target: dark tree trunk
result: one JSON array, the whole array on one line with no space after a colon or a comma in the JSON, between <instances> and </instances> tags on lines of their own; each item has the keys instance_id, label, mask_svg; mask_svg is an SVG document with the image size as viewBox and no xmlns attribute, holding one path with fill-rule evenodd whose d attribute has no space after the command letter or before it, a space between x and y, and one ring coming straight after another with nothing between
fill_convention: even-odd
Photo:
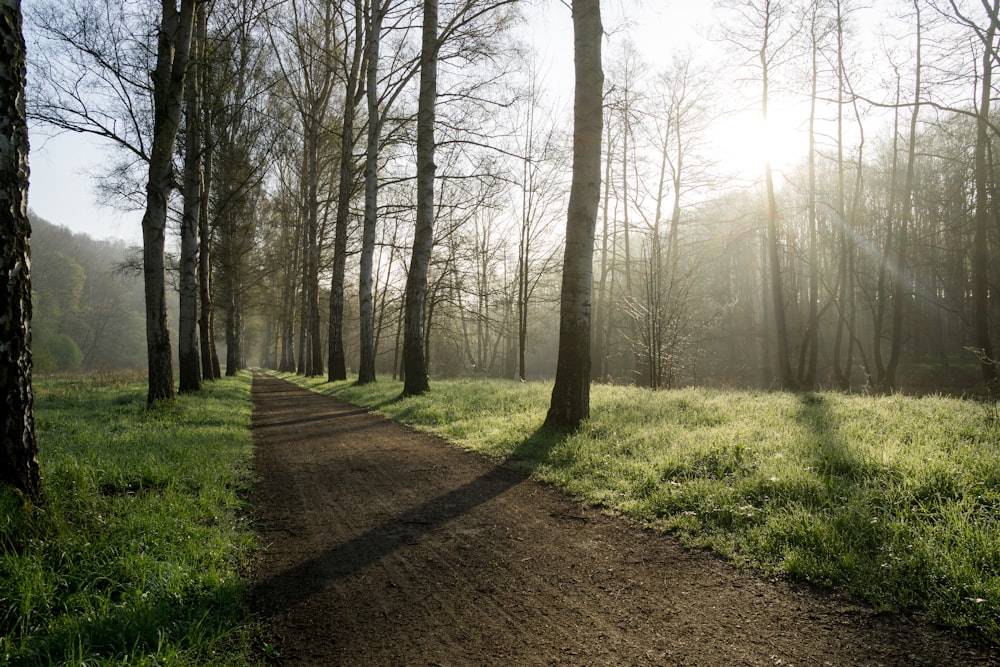
<instances>
[{"instance_id":1,"label":"dark tree trunk","mask_svg":"<svg viewBox=\"0 0 1000 667\"><path fill-rule=\"evenodd\" d=\"M200 30L192 39L185 107L186 128L184 162L184 206L181 224L179 294L179 392L193 392L201 389L201 368L199 350L198 325L198 270L199 220L204 184L203 180L199 66L199 53L201 42ZM198 24L200 28L204 4L198 6Z\"/></svg>"},{"instance_id":2,"label":"dark tree trunk","mask_svg":"<svg viewBox=\"0 0 1000 667\"><path fill-rule=\"evenodd\" d=\"M307 346L303 351L306 361L306 376L316 376L322 374L323 368L322 351L320 341L319 299L319 187L320 174L319 157L319 121L314 113L309 120L311 129L306 133L305 149L307 164L307 208L306 231L307 252L305 284L303 288L306 296Z\"/></svg>"},{"instance_id":3,"label":"dark tree trunk","mask_svg":"<svg viewBox=\"0 0 1000 667\"><path fill-rule=\"evenodd\" d=\"M559 350L555 383L545 424L561 430L574 431L589 415L591 358L590 327L593 249L597 212L600 197L603 75L601 52L603 33L599 0L573 0L575 73L573 174L567 216L567 230L561 293Z\"/></svg>"},{"instance_id":4,"label":"dark tree trunk","mask_svg":"<svg viewBox=\"0 0 1000 667\"><path fill-rule=\"evenodd\" d=\"M226 308L225 331L227 350L226 376L233 376L245 366L243 357L242 344L242 323L238 305L239 301L237 293L237 280L234 276L230 290L228 308Z\"/></svg>"},{"instance_id":5,"label":"dark tree trunk","mask_svg":"<svg viewBox=\"0 0 1000 667\"><path fill-rule=\"evenodd\" d=\"M906 303L910 298L906 266L910 229L912 219L918 121L921 103L921 73L922 29L920 8L914 0L917 23L916 42L915 83L914 98L910 120L907 161L904 189L900 201L900 209L896 259L892 277L893 291L892 303L893 309L889 358L885 366L884 375L880 380L879 387L883 390L896 390L898 385L896 374L901 355L903 331L903 321Z\"/></svg>"},{"instance_id":6,"label":"dark tree trunk","mask_svg":"<svg viewBox=\"0 0 1000 667\"><path fill-rule=\"evenodd\" d=\"M173 152L183 107L185 78L193 28L195 0L182 0L180 12L173 0L162 0L162 20L159 32L156 67L152 74L154 114L153 123L153 138L148 171L146 207L142 222L144 288L145 294L148 367L148 403L175 397L170 339L167 318L164 246L169 197L173 187Z\"/></svg>"},{"instance_id":7,"label":"dark tree trunk","mask_svg":"<svg viewBox=\"0 0 1000 667\"><path fill-rule=\"evenodd\" d=\"M360 0L354 0L355 34L350 66L345 83L345 94L340 151L339 180L335 226L334 261L331 285L329 323L329 356L328 381L346 380L347 372L343 343L343 323L345 270L347 251L347 225L350 214L350 204L355 184L355 163L354 156L355 136L354 129L357 106L360 102L359 77L364 51L364 14ZM364 280L364 248L362 254L362 283ZM362 334L364 327L364 321L362 312ZM364 341L362 337L362 354L364 350Z\"/></svg>"},{"instance_id":8,"label":"dark tree trunk","mask_svg":"<svg viewBox=\"0 0 1000 667\"><path fill-rule=\"evenodd\" d=\"M772 313L774 320L778 370L782 388L793 390L797 388L797 383L792 370L790 358L790 348L788 336L782 278L780 243L778 231L778 218L773 175L770 159L766 159L764 171L765 177L767 247L772 307ZM764 43L760 51L760 62L762 69L762 124L766 127L768 120L769 78L768 42L771 33L766 32Z\"/></svg>"},{"instance_id":9,"label":"dark tree trunk","mask_svg":"<svg viewBox=\"0 0 1000 667\"><path fill-rule=\"evenodd\" d=\"M989 241L990 207L987 151L990 140L988 127L992 92L992 73L998 17L1000 13L1000 4L994 0L990 9L991 20L983 38L985 48L982 62L981 99L977 122L977 133L975 149L975 219L972 276L974 315L975 345L979 355L982 378L991 392L996 394L998 387L997 369L990 337L989 324L989 292L990 246Z\"/></svg>"},{"instance_id":10,"label":"dark tree trunk","mask_svg":"<svg viewBox=\"0 0 1000 667\"><path fill-rule=\"evenodd\" d=\"M422 43L417 121L417 208L413 250L406 283L403 346L404 396L419 395L429 390L426 362L424 352L424 317L428 270L433 243L435 160L435 144L434 131L437 88L437 25L438 7L437 0L424 0Z\"/></svg>"},{"instance_id":11,"label":"dark tree trunk","mask_svg":"<svg viewBox=\"0 0 1000 667\"><path fill-rule=\"evenodd\" d=\"M290 246L292 259L291 265L287 268L284 278L282 319L281 326L281 355L278 370L282 372L295 372L296 368L294 323L296 315L296 300L297 296L296 287L300 256L298 250L300 243L301 225L294 225L293 235Z\"/></svg>"},{"instance_id":12,"label":"dark tree trunk","mask_svg":"<svg viewBox=\"0 0 1000 667\"><path fill-rule=\"evenodd\" d=\"M382 14L380 0L372 0L370 9L371 15L368 33L368 46L366 80L367 104L369 121L368 126L365 169L365 199L359 286L360 340L360 356L358 384L375 382L375 342L373 296L372 288L378 192L377 161L381 126L379 112L377 81Z\"/></svg>"},{"instance_id":13,"label":"dark tree trunk","mask_svg":"<svg viewBox=\"0 0 1000 667\"><path fill-rule=\"evenodd\" d=\"M32 312L29 253L30 226L27 215L28 167L28 134L24 101L26 68L20 2L0 2L0 157L0 267L5 277L5 288L0 291L0 394L3 402L0 414L0 482L8 484L28 496L37 497L41 495L41 482L35 438L31 373L31 318Z\"/></svg>"}]
</instances>

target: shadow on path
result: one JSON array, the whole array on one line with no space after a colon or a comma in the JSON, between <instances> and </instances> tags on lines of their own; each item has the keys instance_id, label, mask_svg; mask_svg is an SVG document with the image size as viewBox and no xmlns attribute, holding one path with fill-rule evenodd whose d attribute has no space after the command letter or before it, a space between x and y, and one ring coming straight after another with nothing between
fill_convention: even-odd
<instances>
[{"instance_id":1,"label":"shadow on path","mask_svg":"<svg viewBox=\"0 0 1000 667\"><path fill-rule=\"evenodd\" d=\"M400 548L417 542L422 536L441 527L461 515L495 498L528 478L526 473L501 465L467 484L439 496L333 549L258 584L254 596L270 598L267 611L272 614L294 607L306 599L327 589L340 579L351 576ZM267 594L273 590L291 592L275 599Z\"/></svg>"}]
</instances>

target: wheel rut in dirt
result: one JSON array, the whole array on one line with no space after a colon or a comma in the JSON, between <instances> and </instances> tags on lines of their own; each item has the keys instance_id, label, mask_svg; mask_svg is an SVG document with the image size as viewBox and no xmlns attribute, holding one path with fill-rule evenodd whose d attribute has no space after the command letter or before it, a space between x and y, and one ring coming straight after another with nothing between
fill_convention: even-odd
<instances>
[{"instance_id":1,"label":"wheel rut in dirt","mask_svg":"<svg viewBox=\"0 0 1000 667\"><path fill-rule=\"evenodd\" d=\"M926 665L1000 665L1000 658L992 648L972 645L946 631L898 616L877 614L847 604L837 598L742 572L709 553L686 551L674 537L644 530L580 505L512 467L458 449L440 439L385 420L351 404L304 390L273 376L255 374L253 388L256 485L251 495L252 515L264 551L255 567L253 605L275 647L274 662L286 665Z\"/></svg>"}]
</instances>

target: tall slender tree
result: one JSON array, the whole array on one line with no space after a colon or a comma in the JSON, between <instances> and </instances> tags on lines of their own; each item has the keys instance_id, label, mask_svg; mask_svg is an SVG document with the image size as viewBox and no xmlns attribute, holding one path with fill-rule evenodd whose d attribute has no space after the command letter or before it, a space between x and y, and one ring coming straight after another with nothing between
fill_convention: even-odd
<instances>
[{"instance_id":1,"label":"tall slender tree","mask_svg":"<svg viewBox=\"0 0 1000 667\"><path fill-rule=\"evenodd\" d=\"M991 140L989 129L992 97L995 93L992 84L994 67L998 57L997 48L998 30L1000 26L1000 0L980 0L987 17L984 23L966 15L954 0L949 0L952 10L961 23L972 29L980 42L982 50L981 71L978 78L979 98L976 121L976 135L974 151L975 213L972 258L973 323L975 347L979 357L982 378L992 393L999 391L997 367L990 335L990 297L989 272L991 261L991 247L989 241L989 232L991 212L990 189L990 167L988 155Z\"/></svg>"},{"instance_id":2,"label":"tall slender tree","mask_svg":"<svg viewBox=\"0 0 1000 667\"><path fill-rule=\"evenodd\" d=\"M211 287L211 250L212 244L209 222L209 195L212 181L213 149L211 138L211 123L204 105L199 103L201 117L196 121L200 135L199 146L201 161L199 209L198 216L198 290L199 312L198 328L202 379L211 381L222 376L214 334L214 306ZM200 45L199 55L204 66L208 56L207 15L204 4L197 11L196 38ZM199 86L203 91L207 77L206 67L202 66L198 68Z\"/></svg>"},{"instance_id":3,"label":"tall slender tree","mask_svg":"<svg viewBox=\"0 0 1000 667\"><path fill-rule=\"evenodd\" d=\"M27 215L28 166L28 139L24 92L26 71L20 0L0 0L0 137L0 270L3 274L5 287L0 292L0 392L3 410L0 419L0 481L30 496L40 496L41 484L35 435L31 373L31 289L29 251L30 228Z\"/></svg>"},{"instance_id":4,"label":"tall slender tree","mask_svg":"<svg viewBox=\"0 0 1000 667\"><path fill-rule=\"evenodd\" d=\"M359 288L360 332L360 356L358 384L375 382L375 342L373 296L372 286L378 197L378 153L381 130L378 85L378 64L384 9L380 0L371 0L368 32L367 65L365 74L368 121L364 178L365 196Z\"/></svg>"},{"instance_id":5,"label":"tall slender tree","mask_svg":"<svg viewBox=\"0 0 1000 667\"><path fill-rule=\"evenodd\" d=\"M420 60L420 80L417 119L417 198L416 221L412 254L406 282L403 349L404 383L403 395L409 396L421 394L429 390L424 344L424 312L427 287L427 276L433 244L435 166L434 162L438 56L438 0L423 0L422 46Z\"/></svg>"},{"instance_id":6,"label":"tall slender tree","mask_svg":"<svg viewBox=\"0 0 1000 667\"><path fill-rule=\"evenodd\" d=\"M184 202L181 225L179 292L179 331L178 348L179 370L179 392L197 392L201 387L201 370L198 331L198 275L199 219L202 209L201 202L204 192L204 182L201 123L201 80L199 69L203 45L200 27L204 21L205 5L200 3L197 10L195 33L192 38L188 77L185 94Z\"/></svg>"},{"instance_id":7,"label":"tall slender tree","mask_svg":"<svg viewBox=\"0 0 1000 667\"><path fill-rule=\"evenodd\" d=\"M197 0L182 0L179 9L175 0L161 0L162 12L158 40L156 66L151 76L153 85L153 133L146 190L146 208L142 221L144 282L146 309L148 367L148 402L175 397L172 356L167 316L164 253L168 204L174 183L173 154L183 108L185 82Z\"/></svg>"},{"instance_id":8,"label":"tall slender tree","mask_svg":"<svg viewBox=\"0 0 1000 667\"><path fill-rule=\"evenodd\" d=\"M344 288L347 250L348 223L350 215L350 204L355 190L357 171L354 151L357 140L354 126L358 108L365 93L365 75L361 71L366 54L364 41L365 29L365 13L360 0L353 0L353 44L347 29L349 24L343 11L341 22L345 26L344 48L350 55L349 59L345 59L343 112L342 117L340 143L339 180L334 228L334 253L330 295L328 346L328 381L346 380L347 370L343 339L344 304Z\"/></svg>"},{"instance_id":9,"label":"tall slender tree","mask_svg":"<svg viewBox=\"0 0 1000 667\"><path fill-rule=\"evenodd\" d=\"M601 144L603 120L603 68L601 58L603 31L601 17L600 0L572 0L575 66L573 172L567 215L567 225L560 304L559 349L555 382L545 423L549 427L570 431L577 429L590 413L590 345L592 269L595 231L601 184Z\"/></svg>"}]
</instances>

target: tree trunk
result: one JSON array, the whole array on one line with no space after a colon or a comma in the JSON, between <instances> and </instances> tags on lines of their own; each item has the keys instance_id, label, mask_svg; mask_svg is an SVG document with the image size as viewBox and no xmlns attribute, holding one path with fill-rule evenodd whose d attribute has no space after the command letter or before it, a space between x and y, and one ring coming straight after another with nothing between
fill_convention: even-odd
<instances>
[{"instance_id":1,"label":"tree trunk","mask_svg":"<svg viewBox=\"0 0 1000 667\"><path fill-rule=\"evenodd\" d=\"M427 392L429 388L424 348L424 316L428 269L433 244L435 160L435 110L437 91L437 26L438 0L424 0L420 78L417 119L417 206L413 250L406 283L403 351L404 379L403 396L418 395Z\"/></svg>"},{"instance_id":2,"label":"tree trunk","mask_svg":"<svg viewBox=\"0 0 1000 667\"><path fill-rule=\"evenodd\" d=\"M795 390L797 385L791 366L782 278L780 244L778 233L778 219L772 166L769 158L765 160L764 172L765 180L767 246L770 277L771 296L776 338L778 371L782 389ZM765 40L760 52L760 62L762 69L762 85L761 106L763 126L767 127L768 119L769 85L769 63L767 53L769 34L765 34Z\"/></svg>"},{"instance_id":3,"label":"tree trunk","mask_svg":"<svg viewBox=\"0 0 1000 667\"><path fill-rule=\"evenodd\" d=\"M897 386L896 374L901 354L905 305L909 299L911 290L907 289L906 263L907 259L909 229L912 219L918 121L921 102L921 73L922 29L919 4L914 0L917 22L916 40L915 87L910 121L906 172L904 190L900 199L900 219L898 233L897 254L893 271L893 320L891 329L890 354L880 386L884 390L895 390Z\"/></svg>"},{"instance_id":4,"label":"tree trunk","mask_svg":"<svg viewBox=\"0 0 1000 667\"><path fill-rule=\"evenodd\" d=\"M200 244L198 262L198 274L200 309L199 330L201 354L202 380L213 380L221 377L221 369L215 341L214 322L214 307L211 289L211 251L212 243L209 222L209 195L212 185L213 150L210 130L204 137L202 149L203 161L202 184L203 188L200 199L199 226L199 238ZM199 35L204 43L205 35L204 14L199 11ZM208 130L211 124L206 121L201 129Z\"/></svg>"},{"instance_id":5,"label":"tree trunk","mask_svg":"<svg viewBox=\"0 0 1000 667\"><path fill-rule=\"evenodd\" d=\"M300 254L300 265L301 281L299 291L299 327L298 344L299 355L296 373L302 375L306 375L309 356L308 345L308 332L310 327L308 317L308 267L309 259L306 202L307 197L305 185L305 168L303 168L302 197L303 204L300 210L300 247L295 250Z\"/></svg>"},{"instance_id":6,"label":"tree trunk","mask_svg":"<svg viewBox=\"0 0 1000 667\"><path fill-rule=\"evenodd\" d=\"M32 312L29 249L30 227L27 215L28 169L28 134L24 98L26 69L20 0L2 0L0 4L0 134L0 200L0 269L5 277L5 288L0 291L0 393L3 401L0 413L0 482L9 484L29 497L41 496L41 482L35 438L31 373L31 318Z\"/></svg>"},{"instance_id":7,"label":"tree trunk","mask_svg":"<svg viewBox=\"0 0 1000 667\"><path fill-rule=\"evenodd\" d=\"M320 170L319 160L320 122L315 112L310 117L305 146L307 169L307 207L306 230L307 255L304 291L306 297L307 345L303 352L306 359L306 376L316 376L322 374L323 366L322 353L320 341L319 296L319 260L320 256L319 225L319 192ZM340 357L343 358L342 343Z\"/></svg>"},{"instance_id":8,"label":"tree trunk","mask_svg":"<svg viewBox=\"0 0 1000 667\"><path fill-rule=\"evenodd\" d=\"M847 320L846 315L849 285L848 260L850 239L846 209L846 183L844 149L844 98L846 78L844 60L844 20L841 2L837 0L835 29L837 48L837 130L836 135L837 157L836 167L837 181L837 198L835 214L838 224L836 229L839 251L835 300L837 315L832 358L834 380L841 391L850 389L851 367L842 365L842 354Z\"/></svg>"},{"instance_id":9,"label":"tree trunk","mask_svg":"<svg viewBox=\"0 0 1000 667\"><path fill-rule=\"evenodd\" d=\"M159 32L156 67L152 74L154 111L153 140L149 164L145 213L142 220L144 281L148 367L148 403L175 397L170 339L167 318L164 246L169 197L173 186L173 151L183 106L185 77L193 27L195 0L182 0L180 12L174 0L162 0L162 21Z\"/></svg>"},{"instance_id":10,"label":"tree trunk","mask_svg":"<svg viewBox=\"0 0 1000 667\"><path fill-rule=\"evenodd\" d=\"M299 243L300 225L295 225L291 245L292 263L284 277L285 283L283 290L284 302L282 312L281 332L282 346L278 370L282 372L295 372L296 368L294 322L296 314L296 278L299 266Z\"/></svg>"},{"instance_id":11,"label":"tree trunk","mask_svg":"<svg viewBox=\"0 0 1000 667\"><path fill-rule=\"evenodd\" d=\"M603 74L601 51L603 32L599 0L573 0L572 7L574 30L575 76L574 113L574 146L573 173L567 216L567 230L561 291L559 348L555 383L545 425L567 431L575 431L590 414L590 327L593 249L601 180L601 161Z\"/></svg>"},{"instance_id":12,"label":"tree trunk","mask_svg":"<svg viewBox=\"0 0 1000 667\"><path fill-rule=\"evenodd\" d=\"M360 356L358 384L375 382L375 345L373 291L372 287L378 193L378 146L381 128L378 98L378 64L382 17L381 0L371 0L371 14L368 35L366 82L368 124L365 169L365 196L359 288L360 332ZM360 3L356 3L359 25L361 20ZM358 36L356 47L360 51L361 44Z\"/></svg>"},{"instance_id":13,"label":"tree trunk","mask_svg":"<svg viewBox=\"0 0 1000 667\"><path fill-rule=\"evenodd\" d=\"M201 371L198 331L198 238L203 188L200 93L199 62L201 16L204 11L204 4L198 4L198 33L192 39L186 95L186 129L184 162L184 206L181 224L179 294L179 392L193 392L201 389L200 379Z\"/></svg>"},{"instance_id":14,"label":"tree trunk","mask_svg":"<svg viewBox=\"0 0 1000 667\"><path fill-rule=\"evenodd\" d=\"M808 284L808 318L802 345L799 372L799 382L801 386L810 389L815 386L817 373L819 334L819 274L817 228L816 119L817 94L819 71L819 41L820 37L817 33L819 18L817 14L818 9L814 4L812 8L811 27L812 31L811 58L811 84L810 107L808 126L808 200L807 205L808 227L808 261L809 265Z\"/></svg>"},{"instance_id":15,"label":"tree trunk","mask_svg":"<svg viewBox=\"0 0 1000 667\"><path fill-rule=\"evenodd\" d=\"M609 327L610 318L607 295L608 291L608 278L612 268L609 261L609 242L610 192L612 153L611 147L612 139L610 125L606 128L607 153L605 167L604 190L602 209L602 239L600 257L600 272L597 288L596 303L592 333L592 381L607 382L609 373L608 368Z\"/></svg>"},{"instance_id":16,"label":"tree trunk","mask_svg":"<svg viewBox=\"0 0 1000 667\"><path fill-rule=\"evenodd\" d=\"M989 163L987 159L987 151L990 140L988 127L992 89L992 68L995 55L994 48L1000 4L994 0L991 10L991 20L983 39L985 48L982 61L981 100L978 114L974 164L975 172L975 217L972 276L974 315L975 345L978 352L982 377L991 393L997 392L997 369L990 337L989 324L989 280L990 258L989 231L990 220L988 182Z\"/></svg>"},{"instance_id":17,"label":"tree trunk","mask_svg":"<svg viewBox=\"0 0 1000 667\"><path fill-rule=\"evenodd\" d=\"M335 228L333 267L331 281L328 351L329 355L328 382L346 380L347 372L343 341L344 287L347 250L347 226L350 215L350 204L355 182L354 146L355 142L354 127L357 106L360 102L358 84L363 50L364 14L359 1L354 1L355 24L355 38L350 69L345 84L345 95L340 146L339 179ZM362 247L360 290L366 289L365 268L367 252L367 272L368 310L366 323L364 305L362 296L361 325L361 364L365 363L365 335L368 334L369 350L372 339L371 283L371 264L374 247L374 229L373 225L371 247ZM371 359L372 379L374 381L374 358ZM367 231L367 207L365 221Z\"/></svg>"}]
</instances>

